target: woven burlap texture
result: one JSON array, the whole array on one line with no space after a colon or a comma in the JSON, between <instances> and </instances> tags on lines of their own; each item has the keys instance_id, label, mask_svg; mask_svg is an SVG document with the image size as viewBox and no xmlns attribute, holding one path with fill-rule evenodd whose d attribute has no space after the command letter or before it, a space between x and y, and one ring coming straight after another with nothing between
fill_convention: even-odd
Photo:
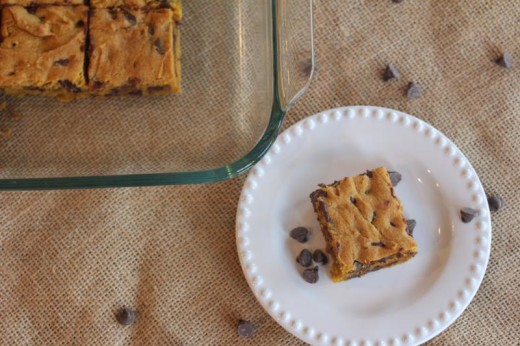
<instances>
[{"instance_id":1,"label":"woven burlap texture","mask_svg":"<svg viewBox=\"0 0 520 346\"><path fill-rule=\"evenodd\" d=\"M0 193L0 345L297 345L302 343L288 333L264 312L253 296L242 274L235 248L234 225L236 207L244 177L209 185L102 190ZM390 1L333 1L317 0L315 4L315 40L318 60L317 73L310 89L289 113L284 124L285 128L308 115L333 107L358 104L377 105L396 109L418 116L443 132L465 153L476 169L488 193L504 195L507 207L492 216L493 226L492 252L486 276L474 300L457 321L427 345L518 345L520 313L520 229L520 172L520 40L520 4L513 0L490 1L406 0L398 5ZM137 323L128 327L118 326L113 314L119 306L130 306L138 311ZM256 334L247 340L236 335L236 323L239 318L250 320L258 326ZM426 89L420 100L408 101L404 96L408 81L419 82ZM381 76L385 63L393 62L401 71L401 80L384 83ZM501 68L493 62L506 49L518 62L511 71Z\"/></svg>"}]
</instances>

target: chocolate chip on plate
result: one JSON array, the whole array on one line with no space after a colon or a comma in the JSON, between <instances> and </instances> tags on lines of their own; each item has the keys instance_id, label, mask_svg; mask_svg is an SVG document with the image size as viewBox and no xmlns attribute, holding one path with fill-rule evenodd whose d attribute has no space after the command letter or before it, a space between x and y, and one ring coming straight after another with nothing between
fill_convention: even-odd
<instances>
[{"instance_id":1,"label":"chocolate chip on plate","mask_svg":"<svg viewBox=\"0 0 520 346\"><path fill-rule=\"evenodd\" d=\"M305 281L312 284L316 283L319 279L318 268L318 266L314 266L316 267L306 269L303 271L302 276Z\"/></svg>"},{"instance_id":2,"label":"chocolate chip on plate","mask_svg":"<svg viewBox=\"0 0 520 346\"><path fill-rule=\"evenodd\" d=\"M397 186L397 185L402 179L402 175L398 172L394 171L390 171L388 172L389 176L390 179L393 187Z\"/></svg>"},{"instance_id":3,"label":"chocolate chip on plate","mask_svg":"<svg viewBox=\"0 0 520 346\"><path fill-rule=\"evenodd\" d=\"M256 326L254 326L251 322L244 320L239 320L237 327L237 332L239 336L244 337L249 337L253 335L256 330Z\"/></svg>"},{"instance_id":4,"label":"chocolate chip on plate","mask_svg":"<svg viewBox=\"0 0 520 346\"><path fill-rule=\"evenodd\" d=\"M392 64L388 64L385 69L384 76L383 74L383 79L384 81L388 81L394 79L399 79L400 77L400 73L398 69Z\"/></svg>"},{"instance_id":5,"label":"chocolate chip on plate","mask_svg":"<svg viewBox=\"0 0 520 346\"><path fill-rule=\"evenodd\" d=\"M60 59L53 62L53 65L56 66L67 66L69 63L69 59L65 58L66 59Z\"/></svg>"},{"instance_id":6,"label":"chocolate chip on plate","mask_svg":"<svg viewBox=\"0 0 520 346\"><path fill-rule=\"evenodd\" d=\"M406 231L410 236L413 236L413 232L415 227L416 227L416 220L413 219L410 219L406 220L406 222L407 226Z\"/></svg>"},{"instance_id":7,"label":"chocolate chip on plate","mask_svg":"<svg viewBox=\"0 0 520 346\"><path fill-rule=\"evenodd\" d=\"M305 249L303 249L297 257L296 259L297 263L298 263L304 267L309 267L312 263L313 256L309 250Z\"/></svg>"},{"instance_id":8,"label":"chocolate chip on plate","mask_svg":"<svg viewBox=\"0 0 520 346\"><path fill-rule=\"evenodd\" d=\"M477 210L470 208L466 208L468 207L461 209L460 212L462 222L467 223L471 222L475 217L479 214Z\"/></svg>"},{"instance_id":9,"label":"chocolate chip on plate","mask_svg":"<svg viewBox=\"0 0 520 346\"><path fill-rule=\"evenodd\" d=\"M407 92L407 98L411 100L420 98L422 94L423 90L422 86L414 82L410 82L408 85Z\"/></svg>"},{"instance_id":10,"label":"chocolate chip on plate","mask_svg":"<svg viewBox=\"0 0 520 346\"><path fill-rule=\"evenodd\" d=\"M303 227L297 227L290 231L290 237L296 240L301 243L303 243L307 242L309 238L310 232L307 228Z\"/></svg>"},{"instance_id":11,"label":"chocolate chip on plate","mask_svg":"<svg viewBox=\"0 0 520 346\"><path fill-rule=\"evenodd\" d=\"M503 208L504 204L505 204L504 199L500 196L496 195L492 195L487 198L490 211L495 212L496 212Z\"/></svg>"},{"instance_id":12,"label":"chocolate chip on plate","mask_svg":"<svg viewBox=\"0 0 520 346\"><path fill-rule=\"evenodd\" d=\"M122 325L127 326L133 324L137 316L135 311L131 309L126 307L122 307L117 311L116 316L116 320Z\"/></svg>"},{"instance_id":13,"label":"chocolate chip on plate","mask_svg":"<svg viewBox=\"0 0 520 346\"><path fill-rule=\"evenodd\" d=\"M507 69L511 69L513 64L513 60L511 55L508 52L504 52L496 61L496 63L502 67Z\"/></svg>"},{"instance_id":14,"label":"chocolate chip on plate","mask_svg":"<svg viewBox=\"0 0 520 346\"><path fill-rule=\"evenodd\" d=\"M327 256L322 250L318 249L316 250L315 250L313 254L313 258L314 262L324 265L326 265L328 262L328 258Z\"/></svg>"}]
</instances>

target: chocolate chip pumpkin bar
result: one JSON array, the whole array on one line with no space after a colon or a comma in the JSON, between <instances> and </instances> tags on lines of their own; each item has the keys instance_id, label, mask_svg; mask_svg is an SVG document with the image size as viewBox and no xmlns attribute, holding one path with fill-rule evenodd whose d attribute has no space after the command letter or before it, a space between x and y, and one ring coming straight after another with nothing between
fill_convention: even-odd
<instances>
[{"instance_id":1,"label":"chocolate chip pumpkin bar","mask_svg":"<svg viewBox=\"0 0 520 346\"><path fill-rule=\"evenodd\" d=\"M320 188L312 193L310 197L330 254L333 261L331 269L331 274L333 281L337 282L364 275L368 272L387 267L407 261L417 253L417 244L407 229L407 222L403 215L403 209L399 200L395 195L389 175L385 168L380 167L361 175L345 178L330 185L320 184Z\"/></svg>"},{"instance_id":2,"label":"chocolate chip pumpkin bar","mask_svg":"<svg viewBox=\"0 0 520 346\"><path fill-rule=\"evenodd\" d=\"M86 32L88 20L88 8L84 6L49 6L30 8L26 8L19 6L7 6L2 9L2 20L0 30L0 90L12 95L39 94L64 98L72 98L87 91L87 85L84 73Z\"/></svg>"},{"instance_id":3,"label":"chocolate chip pumpkin bar","mask_svg":"<svg viewBox=\"0 0 520 346\"><path fill-rule=\"evenodd\" d=\"M88 75L89 79L89 88L93 94L102 95L137 94L161 94L178 93L180 89L180 54L178 33L176 24L173 18L173 11L169 9L135 10L124 8L112 8L108 9L96 9L92 10L90 21L90 38Z\"/></svg>"}]
</instances>

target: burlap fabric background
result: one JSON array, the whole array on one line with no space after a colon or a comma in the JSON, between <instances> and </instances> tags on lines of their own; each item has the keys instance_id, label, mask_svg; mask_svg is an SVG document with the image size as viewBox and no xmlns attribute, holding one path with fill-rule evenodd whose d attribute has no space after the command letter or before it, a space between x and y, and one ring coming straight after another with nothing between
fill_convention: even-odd
<instances>
[{"instance_id":1,"label":"burlap fabric background","mask_svg":"<svg viewBox=\"0 0 520 346\"><path fill-rule=\"evenodd\" d=\"M256 302L242 275L235 249L234 224L236 206L244 176L226 182L209 185L106 190L0 193L0 345L295 345L301 343L277 325ZM520 133L520 4L515 0L492 1L406 0L399 5L389 1L317 1L315 8L318 69L311 89L290 112L285 122L285 127L306 116L332 107L357 104L379 105L398 109L420 117L445 133L463 150L475 167L488 192L504 195L507 205L502 211L493 215L492 254L484 281L473 302L456 322L428 345L518 345L520 314L520 231L518 225L520 221ZM123 304L137 309L138 321L128 328L115 323L114 311ZM240 317L252 321L260 328L253 338L241 340L236 334L236 323ZM402 78L399 82L382 83L381 70L388 61L400 67ZM412 79L426 87L420 100L408 101L403 97L406 84ZM518 61L512 71L495 66L494 59L505 49Z\"/></svg>"}]
</instances>

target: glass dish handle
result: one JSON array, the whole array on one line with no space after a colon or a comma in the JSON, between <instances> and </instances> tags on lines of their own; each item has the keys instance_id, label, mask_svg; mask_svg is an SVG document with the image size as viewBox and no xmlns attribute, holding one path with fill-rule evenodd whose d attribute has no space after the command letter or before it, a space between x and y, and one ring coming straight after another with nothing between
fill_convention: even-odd
<instances>
[{"instance_id":1,"label":"glass dish handle","mask_svg":"<svg viewBox=\"0 0 520 346\"><path fill-rule=\"evenodd\" d=\"M313 34L314 27L313 10L313 0L276 0L277 11L276 9L277 16L276 20L278 59L277 65L278 69L278 80L280 93L279 98L281 105L283 111L287 111L307 90L311 82L314 73L315 61Z\"/></svg>"}]
</instances>

